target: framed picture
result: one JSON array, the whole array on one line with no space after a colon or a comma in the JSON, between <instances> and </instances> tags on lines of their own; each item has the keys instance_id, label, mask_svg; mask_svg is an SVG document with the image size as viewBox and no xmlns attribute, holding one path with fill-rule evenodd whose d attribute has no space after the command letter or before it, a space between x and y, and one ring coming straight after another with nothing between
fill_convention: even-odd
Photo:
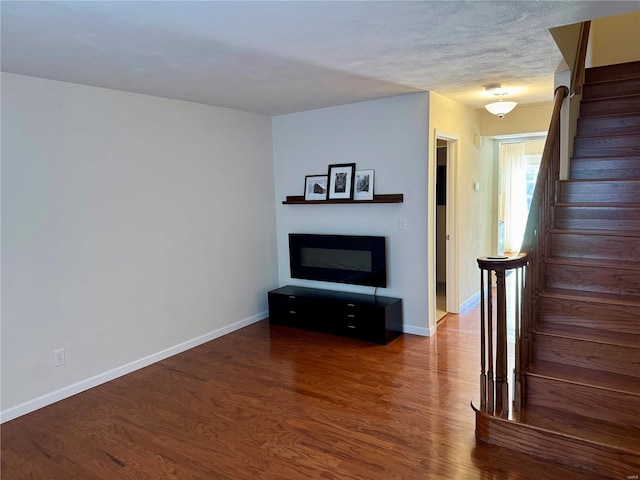
<instances>
[{"instance_id":1,"label":"framed picture","mask_svg":"<svg viewBox=\"0 0 640 480\"><path fill-rule=\"evenodd\" d=\"M353 192L355 168L355 163L351 163L349 164L339 164L329 165L328 176L329 182L328 199L353 199Z\"/></svg>"},{"instance_id":2,"label":"framed picture","mask_svg":"<svg viewBox=\"0 0 640 480\"><path fill-rule=\"evenodd\" d=\"M304 196L305 200L327 200L327 191L328 175L309 175L305 177L305 192Z\"/></svg>"},{"instance_id":3,"label":"framed picture","mask_svg":"<svg viewBox=\"0 0 640 480\"><path fill-rule=\"evenodd\" d=\"M374 190L374 170L360 170L355 172L354 189L354 200L373 200Z\"/></svg>"}]
</instances>

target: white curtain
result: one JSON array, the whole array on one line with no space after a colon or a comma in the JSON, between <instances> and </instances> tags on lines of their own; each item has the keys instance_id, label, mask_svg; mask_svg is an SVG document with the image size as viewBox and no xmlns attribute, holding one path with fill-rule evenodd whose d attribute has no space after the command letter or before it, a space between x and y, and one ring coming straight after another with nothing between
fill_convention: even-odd
<instances>
[{"instance_id":1,"label":"white curtain","mask_svg":"<svg viewBox=\"0 0 640 480\"><path fill-rule=\"evenodd\" d=\"M526 191L526 171L524 157L524 143L502 143L500 150L501 186L500 203L500 219L504 221L504 252L518 253L520 249L526 225L528 211Z\"/></svg>"}]
</instances>

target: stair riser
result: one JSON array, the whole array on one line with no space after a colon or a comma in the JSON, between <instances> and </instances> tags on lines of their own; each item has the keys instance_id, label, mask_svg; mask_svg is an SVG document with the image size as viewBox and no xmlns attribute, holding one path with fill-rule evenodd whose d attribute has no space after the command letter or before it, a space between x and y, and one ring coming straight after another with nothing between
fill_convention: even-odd
<instances>
[{"instance_id":1,"label":"stair riser","mask_svg":"<svg viewBox=\"0 0 640 480\"><path fill-rule=\"evenodd\" d=\"M578 181L564 182L560 182L560 202L592 203L640 203L640 180L594 181Z\"/></svg>"},{"instance_id":2,"label":"stair riser","mask_svg":"<svg viewBox=\"0 0 640 480\"><path fill-rule=\"evenodd\" d=\"M640 377L640 349L574 339L534 333L533 350L535 360L552 362L625 375Z\"/></svg>"},{"instance_id":3,"label":"stair riser","mask_svg":"<svg viewBox=\"0 0 640 480\"><path fill-rule=\"evenodd\" d=\"M530 455L581 468L600 474L602 478L621 479L627 479L630 472L640 471L640 457L614 447L596 444L587 440L577 439L548 431L535 429L527 425L498 418L476 412L476 437L488 443L523 452Z\"/></svg>"},{"instance_id":4,"label":"stair riser","mask_svg":"<svg viewBox=\"0 0 640 480\"><path fill-rule=\"evenodd\" d=\"M640 178L640 168L629 168L625 169L589 170L572 170L571 175L571 179L619 179Z\"/></svg>"},{"instance_id":5,"label":"stair riser","mask_svg":"<svg viewBox=\"0 0 640 480\"><path fill-rule=\"evenodd\" d=\"M620 96L631 95L640 93L640 80L636 78L626 79L617 80L601 83L585 84L583 88L582 98L583 100L604 99Z\"/></svg>"},{"instance_id":6,"label":"stair riser","mask_svg":"<svg viewBox=\"0 0 640 480\"><path fill-rule=\"evenodd\" d=\"M551 256L558 257L586 258L591 259L640 261L640 237L632 236L627 237L623 236L574 234L556 233L551 234L550 250Z\"/></svg>"},{"instance_id":7,"label":"stair riser","mask_svg":"<svg viewBox=\"0 0 640 480\"><path fill-rule=\"evenodd\" d=\"M636 269L612 268L596 268L591 266L575 265L560 265L550 263L546 264L546 287L573 290L579 290L593 292L633 295L640 295L640 270Z\"/></svg>"},{"instance_id":8,"label":"stair riser","mask_svg":"<svg viewBox=\"0 0 640 480\"><path fill-rule=\"evenodd\" d=\"M527 405L537 406L565 411L618 424L624 426L628 425L640 427L640 416L638 410L640 403L640 397L629 393L609 390L532 375L526 375Z\"/></svg>"},{"instance_id":9,"label":"stair riser","mask_svg":"<svg viewBox=\"0 0 640 480\"><path fill-rule=\"evenodd\" d=\"M640 133L640 115L624 115L622 116L598 117L584 118L578 119L577 136L583 137L592 135L597 136L611 135L634 134Z\"/></svg>"},{"instance_id":10,"label":"stair riser","mask_svg":"<svg viewBox=\"0 0 640 480\"><path fill-rule=\"evenodd\" d=\"M640 209L636 208L610 207L554 206L555 222L555 228L562 229L576 229L595 230L600 229L607 230L630 231L636 231L640 230Z\"/></svg>"},{"instance_id":11,"label":"stair riser","mask_svg":"<svg viewBox=\"0 0 640 480\"><path fill-rule=\"evenodd\" d=\"M596 137L576 137L574 141L574 148L573 155L576 157L588 158L589 157L615 156L635 156L640 155L640 137L636 134L627 135Z\"/></svg>"},{"instance_id":12,"label":"stair riser","mask_svg":"<svg viewBox=\"0 0 640 480\"><path fill-rule=\"evenodd\" d=\"M585 83L614 82L623 79L636 78L640 78L640 62L636 61L622 64L610 65L599 67L594 67L586 69L585 74Z\"/></svg>"},{"instance_id":13,"label":"stair riser","mask_svg":"<svg viewBox=\"0 0 640 480\"><path fill-rule=\"evenodd\" d=\"M632 156L628 157L600 157L582 158L576 157L572 158L570 166L570 178L573 179L640 179L640 156Z\"/></svg>"},{"instance_id":14,"label":"stair riser","mask_svg":"<svg viewBox=\"0 0 640 480\"><path fill-rule=\"evenodd\" d=\"M621 333L640 334L640 307L634 306L564 299L560 298L552 298L541 296L540 301L540 321L542 325L547 324L566 326L573 326L620 332Z\"/></svg>"},{"instance_id":15,"label":"stair riser","mask_svg":"<svg viewBox=\"0 0 640 480\"><path fill-rule=\"evenodd\" d=\"M636 114L640 109L640 95L633 96L611 99L588 101L581 102L580 113L580 118L599 116L619 115L628 114Z\"/></svg>"}]
</instances>

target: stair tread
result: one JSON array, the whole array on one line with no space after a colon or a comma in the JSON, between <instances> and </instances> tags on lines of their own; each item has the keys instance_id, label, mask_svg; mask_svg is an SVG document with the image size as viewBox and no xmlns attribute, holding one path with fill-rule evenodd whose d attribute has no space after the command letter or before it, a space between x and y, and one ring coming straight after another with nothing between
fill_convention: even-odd
<instances>
[{"instance_id":1,"label":"stair tread","mask_svg":"<svg viewBox=\"0 0 640 480\"><path fill-rule=\"evenodd\" d=\"M640 91L640 79L636 78L627 78L625 79L620 79L606 83L593 83L585 84L582 93L582 100L595 100L600 99L604 100L612 98L618 98L636 94L637 95Z\"/></svg>"},{"instance_id":2,"label":"stair tread","mask_svg":"<svg viewBox=\"0 0 640 480\"><path fill-rule=\"evenodd\" d=\"M637 138L637 132L618 132L614 133L612 132L610 133L597 133L581 134L579 133L575 135L574 139L582 139L586 140L593 139L612 139L628 137L633 138Z\"/></svg>"},{"instance_id":3,"label":"stair tread","mask_svg":"<svg viewBox=\"0 0 640 480\"><path fill-rule=\"evenodd\" d=\"M626 120L630 117L633 118L633 117L640 118L640 114L636 112L625 112L621 113L617 114L619 115L614 115L612 116L617 116L622 118ZM594 121L593 117L589 117L587 121L589 122ZM578 121L583 121L583 119L579 118Z\"/></svg>"},{"instance_id":4,"label":"stair tread","mask_svg":"<svg viewBox=\"0 0 640 480\"><path fill-rule=\"evenodd\" d=\"M589 177L573 178L574 180L578 180L595 179L603 181L612 181L624 179L636 179L640 180L640 173L639 173L632 176L627 175L623 176L609 177Z\"/></svg>"},{"instance_id":5,"label":"stair tread","mask_svg":"<svg viewBox=\"0 0 640 480\"><path fill-rule=\"evenodd\" d=\"M627 137L634 137L637 133L640 126L640 115L636 112L632 113L622 113L605 117L607 118L589 117L578 120L579 124L573 139L593 139Z\"/></svg>"},{"instance_id":6,"label":"stair tread","mask_svg":"<svg viewBox=\"0 0 640 480\"><path fill-rule=\"evenodd\" d=\"M636 97L640 97L640 93L636 90L629 88L628 87L625 93L625 85L619 85L624 82L631 83L633 87L637 87L637 84L633 85L637 79L632 78L618 79L610 81L611 84L615 83L624 88L618 88L616 92L611 91L609 95L603 96L598 95L594 96L590 94L595 93L593 88L587 88L587 95L583 95L580 101L581 105L587 103L606 102L611 100L631 98ZM587 86L597 87L596 83ZM635 113L634 111L629 113Z\"/></svg>"},{"instance_id":7,"label":"stair tread","mask_svg":"<svg viewBox=\"0 0 640 480\"><path fill-rule=\"evenodd\" d=\"M640 306L640 299L636 296L620 294L606 293L586 291L555 288L547 288L539 294L545 297L583 301L593 303L598 303L613 304L631 306Z\"/></svg>"},{"instance_id":8,"label":"stair tread","mask_svg":"<svg viewBox=\"0 0 640 480\"><path fill-rule=\"evenodd\" d=\"M601 268L617 268L629 270L640 270L640 262L627 260L600 259L576 257L550 257L545 261L548 263L562 265L570 265L589 266ZM596 230L592 230L594 233Z\"/></svg>"},{"instance_id":9,"label":"stair tread","mask_svg":"<svg viewBox=\"0 0 640 480\"><path fill-rule=\"evenodd\" d=\"M640 130L640 120L636 121L636 116L626 115L616 115L618 116L600 117L586 117L578 126L576 134L582 138L599 137L611 134L616 135L637 134ZM626 122L624 117L627 117Z\"/></svg>"},{"instance_id":10,"label":"stair tread","mask_svg":"<svg viewBox=\"0 0 640 480\"><path fill-rule=\"evenodd\" d=\"M620 80L638 78L640 74L640 61L632 61L630 62L625 62L620 64L608 65L586 68L585 71L585 84L597 84L615 82Z\"/></svg>"},{"instance_id":11,"label":"stair tread","mask_svg":"<svg viewBox=\"0 0 640 480\"><path fill-rule=\"evenodd\" d=\"M609 152L600 150L596 152L588 154L577 150L573 152L571 159L574 160L581 160L592 161L602 159L609 160L607 159L616 160L637 160L639 156L637 152L630 153L626 151L619 151Z\"/></svg>"},{"instance_id":12,"label":"stair tread","mask_svg":"<svg viewBox=\"0 0 640 480\"><path fill-rule=\"evenodd\" d=\"M584 95L581 100L581 104L591 103L604 102L617 99L635 97L640 97L640 93L636 92L630 92L628 93L619 93L606 96L600 96L585 98ZM633 80L631 77L624 80ZM624 79L619 79L616 81L620 81Z\"/></svg>"},{"instance_id":13,"label":"stair tread","mask_svg":"<svg viewBox=\"0 0 640 480\"><path fill-rule=\"evenodd\" d=\"M605 230L569 229L551 229L549 233L554 234L582 235L595 236L600 236L623 237L640 237L640 231L609 230Z\"/></svg>"},{"instance_id":14,"label":"stair tread","mask_svg":"<svg viewBox=\"0 0 640 480\"><path fill-rule=\"evenodd\" d=\"M599 179L570 179L562 180L559 182L568 184L587 183L591 184L594 183L599 183L606 182L609 180L604 180L597 178ZM628 179L625 178L621 179L615 179L614 182L625 183L630 183L634 184L636 183L640 183L640 179Z\"/></svg>"},{"instance_id":15,"label":"stair tread","mask_svg":"<svg viewBox=\"0 0 640 480\"><path fill-rule=\"evenodd\" d=\"M640 382L637 377L620 374L606 372L580 367L539 360L530 364L526 374L553 379L610 390L636 395L639 397L638 401L640 402Z\"/></svg>"},{"instance_id":16,"label":"stair tread","mask_svg":"<svg viewBox=\"0 0 640 480\"><path fill-rule=\"evenodd\" d=\"M635 177L629 178L625 177L621 178L607 179L597 178L574 178L560 181L558 195L560 202L571 203L577 203L581 202L586 203L611 204L617 205L624 204L640 206L640 178Z\"/></svg>"},{"instance_id":17,"label":"stair tread","mask_svg":"<svg viewBox=\"0 0 640 480\"><path fill-rule=\"evenodd\" d=\"M518 414L514 416L514 420L530 426L593 442L599 444L621 449L634 454L640 453L640 429L630 426L623 426L573 413L544 407L528 406Z\"/></svg>"},{"instance_id":18,"label":"stair tread","mask_svg":"<svg viewBox=\"0 0 640 480\"><path fill-rule=\"evenodd\" d=\"M580 107L580 118L603 118L616 117L626 113L636 113L640 104L640 95L632 95L624 97L614 97L602 99L582 100Z\"/></svg>"},{"instance_id":19,"label":"stair tread","mask_svg":"<svg viewBox=\"0 0 640 480\"><path fill-rule=\"evenodd\" d=\"M632 202L613 202L609 203L595 202L559 202L554 205L560 207L590 207L602 209L631 209L633 210L640 209L640 203Z\"/></svg>"},{"instance_id":20,"label":"stair tread","mask_svg":"<svg viewBox=\"0 0 640 480\"><path fill-rule=\"evenodd\" d=\"M535 328L533 333L538 334L566 338L616 346L627 347L636 349L640 352L640 334L636 334L588 328L573 326L560 325L545 323L539 323Z\"/></svg>"},{"instance_id":21,"label":"stair tread","mask_svg":"<svg viewBox=\"0 0 640 480\"><path fill-rule=\"evenodd\" d=\"M635 99L640 99L640 92L628 92L627 94L617 95L613 95L609 97L599 98L601 97L586 98L582 97L580 101L580 106L590 103L611 103L611 101L620 100L625 100L630 98ZM625 113L633 114L638 112L632 111L626 111ZM617 115L621 115L621 113L617 113Z\"/></svg>"},{"instance_id":22,"label":"stair tread","mask_svg":"<svg viewBox=\"0 0 640 480\"><path fill-rule=\"evenodd\" d=\"M587 162L594 163L611 161L626 160L636 161L640 160L640 155L627 155L621 156L611 155L591 156L585 157L577 155L571 157L572 161Z\"/></svg>"}]
</instances>

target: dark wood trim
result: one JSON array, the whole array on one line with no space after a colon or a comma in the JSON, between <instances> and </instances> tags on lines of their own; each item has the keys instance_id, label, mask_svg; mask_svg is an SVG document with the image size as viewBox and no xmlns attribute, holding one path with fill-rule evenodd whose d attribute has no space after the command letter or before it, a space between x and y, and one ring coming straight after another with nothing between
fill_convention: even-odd
<instances>
[{"instance_id":1,"label":"dark wood trim","mask_svg":"<svg viewBox=\"0 0 640 480\"><path fill-rule=\"evenodd\" d=\"M285 201L281 203L286 205L299 204L360 204L383 203L403 203L404 199L404 194L378 194L374 196L373 200L362 200L340 199L314 200L310 201L304 199L304 196L287 196Z\"/></svg>"},{"instance_id":2,"label":"dark wood trim","mask_svg":"<svg viewBox=\"0 0 640 480\"><path fill-rule=\"evenodd\" d=\"M520 418L516 415L516 421L481 411L472 401L472 406L476 414L476 435L479 440L515 451L523 452L536 457L589 470L598 474L603 478L627 478L630 472L636 472L640 464L636 451L623 445L612 445L606 442L598 441L598 437L592 438L581 438L576 435L583 426L579 422L581 417L570 414L551 416L552 422L547 421L537 425L532 418ZM560 425L564 430L559 430Z\"/></svg>"},{"instance_id":3,"label":"dark wood trim","mask_svg":"<svg viewBox=\"0 0 640 480\"><path fill-rule=\"evenodd\" d=\"M590 21L586 21L582 23L580 41L578 47L578 51L576 59L576 63L573 70L571 90L572 94L580 95L585 81L585 69L588 41L590 29Z\"/></svg>"},{"instance_id":4,"label":"dark wood trim","mask_svg":"<svg viewBox=\"0 0 640 480\"><path fill-rule=\"evenodd\" d=\"M491 270L501 272L508 270L519 268L526 265L527 261L526 257L522 255L517 255L513 256L491 256L481 257L477 259L479 267L484 270Z\"/></svg>"}]
</instances>

